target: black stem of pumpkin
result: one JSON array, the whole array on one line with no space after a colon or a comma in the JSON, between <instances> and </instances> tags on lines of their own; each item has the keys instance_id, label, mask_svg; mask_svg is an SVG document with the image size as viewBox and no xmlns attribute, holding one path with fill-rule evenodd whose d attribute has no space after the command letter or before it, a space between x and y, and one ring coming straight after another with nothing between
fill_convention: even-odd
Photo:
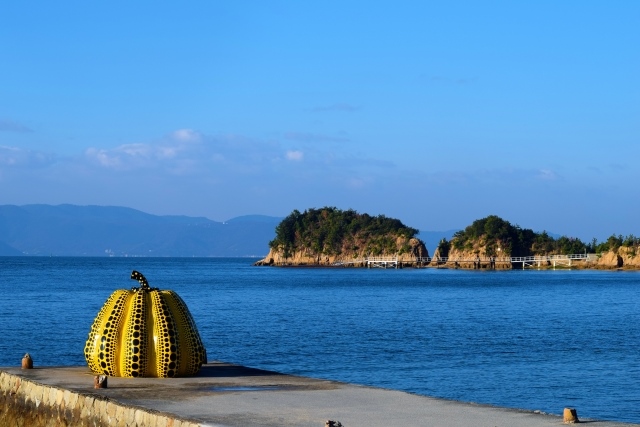
<instances>
[{"instance_id":1,"label":"black stem of pumpkin","mask_svg":"<svg viewBox=\"0 0 640 427\"><path fill-rule=\"evenodd\" d=\"M147 279L140 272L133 270L131 274L131 279L137 280L140 284L142 290L149 290L150 288Z\"/></svg>"}]
</instances>

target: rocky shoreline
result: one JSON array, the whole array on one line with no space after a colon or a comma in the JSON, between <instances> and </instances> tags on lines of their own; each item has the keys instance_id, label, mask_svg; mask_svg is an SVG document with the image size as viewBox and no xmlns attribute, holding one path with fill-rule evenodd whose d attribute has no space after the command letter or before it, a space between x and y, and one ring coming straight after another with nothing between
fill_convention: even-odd
<instances>
[{"instance_id":1,"label":"rocky shoreline","mask_svg":"<svg viewBox=\"0 0 640 427\"><path fill-rule=\"evenodd\" d=\"M336 255L329 255L312 253L307 250L294 251L286 257L283 251L271 248L268 254L262 259L253 264L259 266L292 266L303 267L320 266L325 267L336 266L341 263L350 262L357 260L363 260L369 256L362 251L350 251L346 254ZM399 263L416 263L418 259L429 257L428 251L422 241L416 238L412 238L396 237L396 246L399 248L406 247L409 249L389 256L397 257ZM354 264L351 266L363 266Z\"/></svg>"},{"instance_id":2,"label":"rocky shoreline","mask_svg":"<svg viewBox=\"0 0 640 427\"><path fill-rule=\"evenodd\" d=\"M397 256L398 268L437 268L491 270L500 270L523 269L522 262L511 262L511 258L489 257L479 257L475 252L453 251L447 256L447 261L438 261L439 255L437 250L430 262L422 261L422 257L418 256L414 253L408 253ZM566 263L554 263L551 259L524 265L524 269L548 270L555 269L596 270L626 270L631 271L640 270L640 250L637 254L635 248L621 247L614 251L609 251L599 254L590 254L589 259L571 260L570 265ZM253 264L257 266L300 267L367 268L366 257L357 258L358 262L353 262L356 257L321 256L320 257L302 253L295 253L291 256L286 258L279 252L272 249L266 257Z\"/></svg>"}]
</instances>

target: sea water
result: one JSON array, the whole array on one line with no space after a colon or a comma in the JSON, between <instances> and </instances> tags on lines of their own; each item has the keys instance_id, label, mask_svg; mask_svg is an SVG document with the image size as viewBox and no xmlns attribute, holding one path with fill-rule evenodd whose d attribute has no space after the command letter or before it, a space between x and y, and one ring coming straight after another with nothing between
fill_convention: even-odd
<instances>
[{"instance_id":1,"label":"sea water","mask_svg":"<svg viewBox=\"0 0 640 427\"><path fill-rule=\"evenodd\" d=\"M30 352L36 366L85 365L83 349L92 321L113 290L138 285L129 278L133 269L143 272L152 287L174 290L185 300L198 326L210 359L287 373L394 389L435 397L561 414L564 407L575 407L581 417L640 423L640 272L565 271L471 271L435 269L272 268L252 266L254 259L186 258L116 258L0 257L0 366L19 366L23 353Z\"/></svg>"}]
</instances>

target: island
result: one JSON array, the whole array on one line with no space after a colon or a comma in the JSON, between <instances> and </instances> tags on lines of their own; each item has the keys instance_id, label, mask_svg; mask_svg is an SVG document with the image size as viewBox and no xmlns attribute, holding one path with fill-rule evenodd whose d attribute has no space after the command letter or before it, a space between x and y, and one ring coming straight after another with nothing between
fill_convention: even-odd
<instances>
[{"instance_id":1,"label":"island","mask_svg":"<svg viewBox=\"0 0 640 427\"><path fill-rule=\"evenodd\" d=\"M276 226L276 237L269 243L270 251L264 259L259 261L254 265L288 266L363 266L367 260L374 257L394 259L399 263L409 263L430 257L424 242L417 238L418 230L404 225L400 220L387 217L383 215L373 216L353 210L341 210L334 207L317 208L308 209L301 213L296 209Z\"/></svg>"},{"instance_id":2,"label":"island","mask_svg":"<svg viewBox=\"0 0 640 427\"><path fill-rule=\"evenodd\" d=\"M631 234L627 236L613 235L603 242L599 242L594 238L591 242L586 243L575 237L562 236L555 238L549 235L546 231L538 232L515 225L495 215L491 215L475 221L464 229L456 232L451 240L441 239L433 256L432 265L460 268L492 269L533 268L543 269L548 268L636 269L640 269L640 240Z\"/></svg>"}]
</instances>

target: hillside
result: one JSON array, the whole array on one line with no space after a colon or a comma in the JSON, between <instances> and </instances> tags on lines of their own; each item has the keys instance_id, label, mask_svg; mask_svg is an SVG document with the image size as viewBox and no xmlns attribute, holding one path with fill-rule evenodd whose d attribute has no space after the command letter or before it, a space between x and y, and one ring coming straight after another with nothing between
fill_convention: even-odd
<instances>
[{"instance_id":1,"label":"hillside","mask_svg":"<svg viewBox=\"0 0 640 427\"><path fill-rule=\"evenodd\" d=\"M295 210L276 226L276 236L269 244L271 252L257 265L325 265L340 261L362 259L369 256L396 256L400 258L427 257L428 253L424 243L416 237L418 230L404 225L401 221L380 215L376 217L350 210L343 211L333 207L325 207L320 209L309 209L302 213Z\"/></svg>"},{"instance_id":2,"label":"hillside","mask_svg":"<svg viewBox=\"0 0 640 427\"><path fill-rule=\"evenodd\" d=\"M23 206L1 205L0 210L0 256L26 255L37 256L144 256L206 257L261 256L268 250L268 243L274 236L274 228L282 218L253 215L234 218L222 223L199 217L177 216L155 216L131 208L109 206L43 205L27 205Z\"/></svg>"},{"instance_id":3,"label":"hillside","mask_svg":"<svg viewBox=\"0 0 640 427\"><path fill-rule=\"evenodd\" d=\"M459 256L465 255L469 256L494 257L505 256L512 257L536 255L569 254L581 253L595 250L589 244L585 244L579 239L563 236L556 238L544 231L539 233L527 228L522 228L494 215L477 220L462 230L455 232L450 242L444 239L438 244L437 255L444 257Z\"/></svg>"},{"instance_id":4,"label":"hillside","mask_svg":"<svg viewBox=\"0 0 640 427\"><path fill-rule=\"evenodd\" d=\"M545 231L538 232L512 224L494 215L475 221L464 229L455 233L450 241L445 238L441 240L434 254L434 258L448 258L448 264L464 268L476 268L475 262L469 260L480 259L485 260L483 266L489 265L486 261L492 258L499 261L502 259L508 261L496 263L496 268L512 268L508 257L543 256L581 254L597 254L589 263L579 263L578 268L601 268L605 269L622 268L640 269L640 240L631 234L625 237L612 235L606 241L598 243L596 239L586 244L577 238L551 235ZM468 260L459 262L455 260Z\"/></svg>"}]
</instances>

